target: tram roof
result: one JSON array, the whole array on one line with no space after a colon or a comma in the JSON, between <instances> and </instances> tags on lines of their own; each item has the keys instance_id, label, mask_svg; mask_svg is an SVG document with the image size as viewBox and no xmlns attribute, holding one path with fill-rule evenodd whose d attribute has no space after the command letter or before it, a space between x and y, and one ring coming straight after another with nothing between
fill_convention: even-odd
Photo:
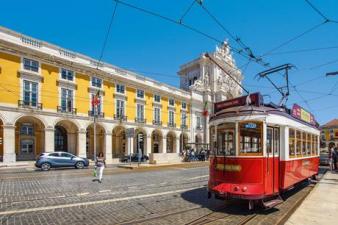
<instances>
[{"instance_id":1,"label":"tram roof","mask_svg":"<svg viewBox=\"0 0 338 225\"><path fill-rule=\"evenodd\" d=\"M210 121L213 121L218 119L225 118L241 116L263 115L267 115L272 114L282 116L295 121L314 128L317 129L319 128L319 125L316 121L316 125L307 122L292 116L292 110L284 107L280 107L272 103L269 104L263 104L259 106L253 105L247 105L230 107L222 110L218 112L211 116Z\"/></svg>"}]
</instances>

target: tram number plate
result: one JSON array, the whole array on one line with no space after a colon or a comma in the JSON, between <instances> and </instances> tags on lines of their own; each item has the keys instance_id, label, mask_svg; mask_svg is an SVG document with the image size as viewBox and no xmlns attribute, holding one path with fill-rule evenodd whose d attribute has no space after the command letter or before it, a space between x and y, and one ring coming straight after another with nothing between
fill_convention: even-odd
<instances>
[{"instance_id":1,"label":"tram number plate","mask_svg":"<svg viewBox=\"0 0 338 225\"><path fill-rule=\"evenodd\" d=\"M216 167L217 170L220 170L225 171L223 170L230 172L237 172L241 171L241 165L229 164L217 164Z\"/></svg>"}]
</instances>

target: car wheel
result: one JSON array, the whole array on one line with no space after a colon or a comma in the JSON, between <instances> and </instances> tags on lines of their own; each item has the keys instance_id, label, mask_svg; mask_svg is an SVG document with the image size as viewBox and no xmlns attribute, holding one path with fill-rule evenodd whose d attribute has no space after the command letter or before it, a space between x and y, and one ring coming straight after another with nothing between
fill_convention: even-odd
<instances>
[{"instance_id":1,"label":"car wheel","mask_svg":"<svg viewBox=\"0 0 338 225\"><path fill-rule=\"evenodd\" d=\"M51 166L51 164L46 162L42 164L41 165L41 170L46 171L50 170Z\"/></svg>"},{"instance_id":2,"label":"car wheel","mask_svg":"<svg viewBox=\"0 0 338 225\"><path fill-rule=\"evenodd\" d=\"M84 163L82 162L77 162L75 166L77 169L83 169L84 167Z\"/></svg>"}]
</instances>

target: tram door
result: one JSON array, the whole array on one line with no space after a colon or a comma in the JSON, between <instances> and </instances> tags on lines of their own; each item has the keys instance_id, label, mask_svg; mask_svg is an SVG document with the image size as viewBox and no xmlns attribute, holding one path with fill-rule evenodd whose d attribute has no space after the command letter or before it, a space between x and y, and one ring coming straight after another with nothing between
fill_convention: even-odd
<instances>
[{"instance_id":1,"label":"tram door","mask_svg":"<svg viewBox=\"0 0 338 225\"><path fill-rule=\"evenodd\" d=\"M271 188L273 193L275 193L279 191L279 170L280 142L280 133L279 128L275 127L268 127L267 130L267 160L268 179L271 181L267 183L271 186L267 189Z\"/></svg>"}]
</instances>

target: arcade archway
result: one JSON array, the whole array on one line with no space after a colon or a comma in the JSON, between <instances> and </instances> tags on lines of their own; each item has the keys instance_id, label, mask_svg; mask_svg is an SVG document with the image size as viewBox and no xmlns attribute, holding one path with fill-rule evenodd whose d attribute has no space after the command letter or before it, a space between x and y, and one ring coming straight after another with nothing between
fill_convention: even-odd
<instances>
[{"instance_id":1,"label":"arcade archway","mask_svg":"<svg viewBox=\"0 0 338 225\"><path fill-rule=\"evenodd\" d=\"M113 158L119 158L127 154L126 151L126 146L127 144L125 128L121 126L118 126L114 128L112 134L112 150Z\"/></svg>"},{"instance_id":2,"label":"arcade archway","mask_svg":"<svg viewBox=\"0 0 338 225\"><path fill-rule=\"evenodd\" d=\"M41 120L35 117L31 116L23 116L16 121L15 126L15 149L18 161L23 160L34 160L36 157L38 155L45 151L44 147L45 145L45 130L44 132L45 127Z\"/></svg>"},{"instance_id":3,"label":"arcade archway","mask_svg":"<svg viewBox=\"0 0 338 225\"><path fill-rule=\"evenodd\" d=\"M168 132L166 140L167 142L167 153L174 153L176 148L176 137L175 133L171 131L172 132Z\"/></svg>"},{"instance_id":4,"label":"arcade archway","mask_svg":"<svg viewBox=\"0 0 338 225\"><path fill-rule=\"evenodd\" d=\"M151 146L152 144L151 151L153 153L160 153L162 150L162 143L163 137L161 131L157 130L155 130L152 132L151 139L152 137L151 142Z\"/></svg>"},{"instance_id":5,"label":"arcade archway","mask_svg":"<svg viewBox=\"0 0 338 225\"><path fill-rule=\"evenodd\" d=\"M93 159L94 159L94 124L92 124L87 127L86 140L86 149L87 157ZM105 144L104 146L105 140L105 130L103 126L99 124L96 124L96 155L97 155L101 152L105 153Z\"/></svg>"},{"instance_id":6,"label":"arcade archway","mask_svg":"<svg viewBox=\"0 0 338 225\"><path fill-rule=\"evenodd\" d=\"M57 151L62 151L69 152L76 155L77 153L77 139L78 127L72 122L67 120L63 120L58 122L55 126L55 130L54 139L55 139L54 146L54 150Z\"/></svg>"}]
</instances>

